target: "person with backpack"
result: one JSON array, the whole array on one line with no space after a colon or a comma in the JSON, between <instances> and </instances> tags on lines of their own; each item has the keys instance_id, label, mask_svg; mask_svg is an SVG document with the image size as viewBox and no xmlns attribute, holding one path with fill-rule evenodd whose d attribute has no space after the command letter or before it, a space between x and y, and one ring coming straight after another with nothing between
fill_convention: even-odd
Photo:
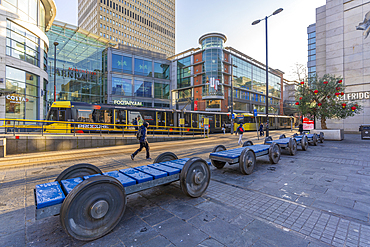
<instances>
[{"instance_id":1,"label":"person with backpack","mask_svg":"<svg viewBox=\"0 0 370 247\"><path fill-rule=\"evenodd\" d=\"M134 160L134 158L145 146L146 152L146 159L149 160L150 160L149 145L147 141L147 129L149 125L149 123L148 122L144 122L140 127L136 134L136 136L140 143L140 147L132 154L131 155L131 159Z\"/></svg>"},{"instance_id":2,"label":"person with backpack","mask_svg":"<svg viewBox=\"0 0 370 247\"><path fill-rule=\"evenodd\" d=\"M244 132L243 123L240 123L239 127L237 129L236 134L239 134L239 138L238 145L242 145L242 137Z\"/></svg>"},{"instance_id":3,"label":"person with backpack","mask_svg":"<svg viewBox=\"0 0 370 247\"><path fill-rule=\"evenodd\" d=\"M264 131L262 122L259 127L260 136L264 136Z\"/></svg>"}]
</instances>

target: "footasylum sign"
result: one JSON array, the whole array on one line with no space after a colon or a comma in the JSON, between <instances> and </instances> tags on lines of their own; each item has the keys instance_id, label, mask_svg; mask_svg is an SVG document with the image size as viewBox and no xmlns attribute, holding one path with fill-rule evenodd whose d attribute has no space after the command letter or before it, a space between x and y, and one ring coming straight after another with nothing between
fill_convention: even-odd
<instances>
[{"instance_id":1,"label":"footasylum sign","mask_svg":"<svg viewBox=\"0 0 370 247\"><path fill-rule=\"evenodd\" d=\"M112 102L116 105L132 106L143 106L143 102L139 102L128 100L115 100Z\"/></svg>"}]
</instances>

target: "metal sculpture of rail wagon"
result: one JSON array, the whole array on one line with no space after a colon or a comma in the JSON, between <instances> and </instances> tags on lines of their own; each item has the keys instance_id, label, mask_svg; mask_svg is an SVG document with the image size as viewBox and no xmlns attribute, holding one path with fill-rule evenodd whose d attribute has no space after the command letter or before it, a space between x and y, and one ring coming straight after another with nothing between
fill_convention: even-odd
<instances>
[{"instance_id":1,"label":"metal sculpture of rail wagon","mask_svg":"<svg viewBox=\"0 0 370 247\"><path fill-rule=\"evenodd\" d=\"M323 143L323 139L324 139L323 135L322 131L318 136L316 133L312 134L304 134L307 138L309 144L312 145L317 146L319 141L322 143ZM296 138L301 138L304 136L302 135L294 134L293 137Z\"/></svg>"},{"instance_id":2,"label":"metal sculpture of rail wagon","mask_svg":"<svg viewBox=\"0 0 370 247\"><path fill-rule=\"evenodd\" d=\"M95 166L90 164L79 164L69 167L60 174L55 181L37 185L34 191L35 196L36 214L36 219L40 219L59 214L62 227L69 235L76 239L86 241L94 240L103 236L110 232L121 220L126 208L127 199L127 195L134 193L160 185L168 184L175 181L180 181L180 187L185 194L191 197L200 197L208 187L210 179L210 168L206 161L200 158L190 158L178 159L176 155L170 152L166 152L158 156L153 164L120 170L107 172L103 172Z\"/></svg>"},{"instance_id":3,"label":"metal sculpture of rail wagon","mask_svg":"<svg viewBox=\"0 0 370 247\"><path fill-rule=\"evenodd\" d=\"M297 146L301 146L302 151L306 151L308 147L308 140L306 136L305 135L301 137L286 138L284 134L280 136L278 140L272 140L272 137L270 136L266 137L264 141L264 144L270 144L274 142L275 143L279 145L281 149L283 149L288 150L289 154L293 156L295 155L297 150Z\"/></svg>"},{"instance_id":4,"label":"metal sculpture of rail wagon","mask_svg":"<svg viewBox=\"0 0 370 247\"><path fill-rule=\"evenodd\" d=\"M254 167L256 163L256 157L260 157L266 155L268 155L270 162L274 164L278 163L280 156L281 152L280 148L276 143L272 143L268 145L255 145L250 141L246 141L241 148L226 150L226 147L222 145L217 145L213 150L209 157L211 159L211 163L218 169L222 169L226 163L233 164L239 163L239 168L242 174L246 175L250 175L253 171Z\"/></svg>"}]
</instances>

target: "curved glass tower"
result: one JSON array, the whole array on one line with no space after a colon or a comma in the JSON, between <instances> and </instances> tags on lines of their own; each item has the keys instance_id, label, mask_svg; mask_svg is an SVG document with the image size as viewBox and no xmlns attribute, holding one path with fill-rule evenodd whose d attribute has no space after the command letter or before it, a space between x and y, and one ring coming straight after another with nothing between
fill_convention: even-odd
<instances>
[{"instance_id":1,"label":"curved glass tower","mask_svg":"<svg viewBox=\"0 0 370 247\"><path fill-rule=\"evenodd\" d=\"M203 51L202 60L204 61L203 66L202 85L203 83L202 92L202 99L224 99L224 80L223 73L224 69L223 60L223 49L224 43L227 39L226 36L220 33L210 33L204 35L200 37L199 42Z\"/></svg>"}]
</instances>

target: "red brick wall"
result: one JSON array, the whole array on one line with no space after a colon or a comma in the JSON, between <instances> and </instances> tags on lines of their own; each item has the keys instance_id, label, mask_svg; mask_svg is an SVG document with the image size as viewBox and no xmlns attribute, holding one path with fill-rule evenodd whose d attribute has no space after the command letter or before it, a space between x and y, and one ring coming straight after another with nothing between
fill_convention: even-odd
<instances>
[{"instance_id":1,"label":"red brick wall","mask_svg":"<svg viewBox=\"0 0 370 247\"><path fill-rule=\"evenodd\" d=\"M194 54L194 59L193 63L196 64L194 63L198 63L202 61L202 52L200 53ZM198 62L197 60L198 58Z\"/></svg>"}]
</instances>

